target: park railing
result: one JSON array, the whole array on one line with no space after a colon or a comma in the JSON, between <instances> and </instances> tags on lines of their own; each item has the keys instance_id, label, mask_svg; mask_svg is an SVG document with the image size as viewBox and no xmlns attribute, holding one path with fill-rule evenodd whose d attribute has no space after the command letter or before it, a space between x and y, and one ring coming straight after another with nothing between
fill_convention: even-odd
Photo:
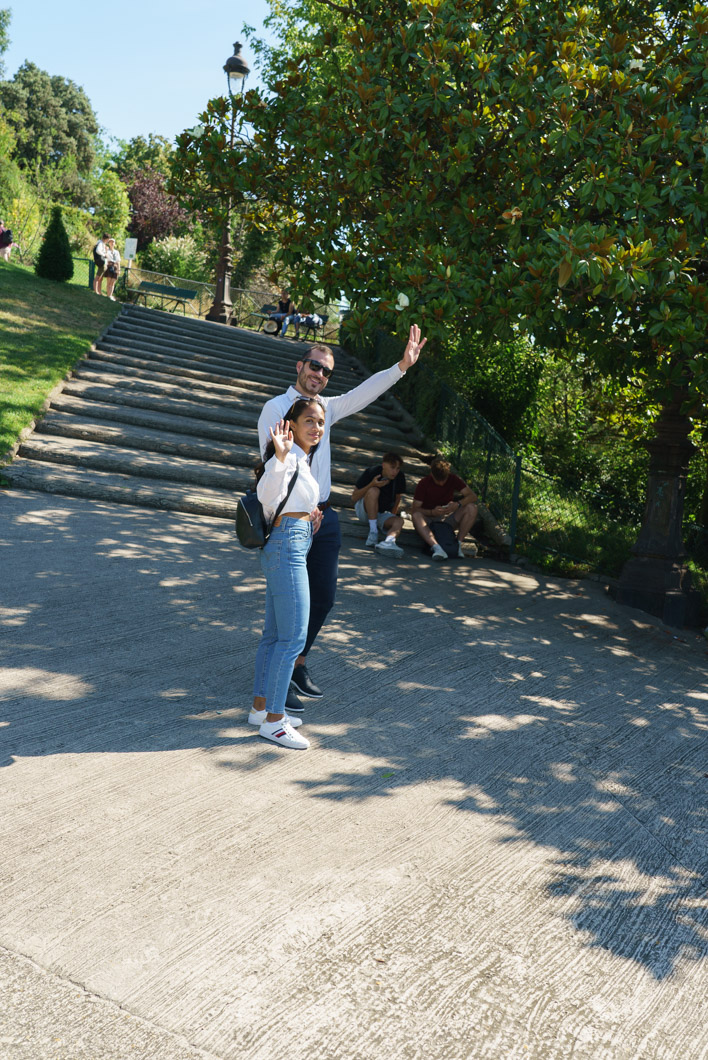
<instances>
[{"instance_id":1,"label":"park railing","mask_svg":"<svg viewBox=\"0 0 708 1060\"><path fill-rule=\"evenodd\" d=\"M186 315L204 318L214 302L215 287L213 283L203 282L144 269L132 264L123 268L121 279L116 292L127 300L137 298L141 283L147 282L196 292L194 298L185 302ZM265 285L246 288L230 287L233 309L232 324L258 331L262 324L261 309L266 305L275 305L278 300L278 294ZM341 312L339 306L326 304L314 298L311 302L314 312L328 319L322 336L329 341L337 341ZM146 305L153 308L161 308L164 300L159 294L153 295L140 292L140 296Z\"/></svg>"},{"instance_id":2,"label":"park railing","mask_svg":"<svg viewBox=\"0 0 708 1060\"><path fill-rule=\"evenodd\" d=\"M94 264L92 259L86 258L73 257L74 272L71 283L78 286L82 286L92 288L93 284L93 274Z\"/></svg>"},{"instance_id":3,"label":"park railing","mask_svg":"<svg viewBox=\"0 0 708 1060\"><path fill-rule=\"evenodd\" d=\"M565 568L618 574L639 531L640 511L616 517L616 499L602 494L568 485L535 467L512 448L470 404L426 364L422 363L403 377L396 387L396 395L418 423L432 451L444 456L477 493L510 536L510 550L538 557L542 554L557 558ZM352 342L348 347L374 371L390 366L400 352L400 342L380 332L372 343Z\"/></svg>"}]
</instances>

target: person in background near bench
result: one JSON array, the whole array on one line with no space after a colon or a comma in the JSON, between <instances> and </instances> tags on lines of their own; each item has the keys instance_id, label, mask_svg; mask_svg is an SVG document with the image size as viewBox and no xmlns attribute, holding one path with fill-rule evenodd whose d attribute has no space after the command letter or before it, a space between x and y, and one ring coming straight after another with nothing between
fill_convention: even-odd
<instances>
[{"instance_id":1,"label":"person in background near bench","mask_svg":"<svg viewBox=\"0 0 708 1060\"><path fill-rule=\"evenodd\" d=\"M116 247L116 243L114 238L110 237L106 241L106 263L105 272L107 291L106 293L111 300L116 300L113 293L116 282L120 272L121 256L119 251Z\"/></svg>"},{"instance_id":2,"label":"person in background near bench","mask_svg":"<svg viewBox=\"0 0 708 1060\"><path fill-rule=\"evenodd\" d=\"M288 325L292 321L295 326L295 339L299 338L300 327L303 326L307 329L312 329L316 334L317 328L321 327L323 323L322 317L313 312L305 314L295 312L294 316L286 318L283 322L281 336L285 337Z\"/></svg>"},{"instance_id":3,"label":"person in background near bench","mask_svg":"<svg viewBox=\"0 0 708 1060\"><path fill-rule=\"evenodd\" d=\"M381 464L369 467L364 471L357 481L351 496L355 504L355 511L359 519L369 525L369 532L366 542L367 547L374 547L376 553L398 559L403 556L403 549L397 545L396 539L403 527L403 519L398 513L402 497L406 490L406 481L402 470L403 460L397 453L389 452L382 459ZM379 542L379 529L386 534L384 542Z\"/></svg>"},{"instance_id":4,"label":"person in background near bench","mask_svg":"<svg viewBox=\"0 0 708 1060\"><path fill-rule=\"evenodd\" d=\"M9 262L12 248L18 245L13 242L13 234L11 229L4 226L4 222L0 221L0 259Z\"/></svg>"},{"instance_id":5,"label":"person in background near bench","mask_svg":"<svg viewBox=\"0 0 708 1060\"><path fill-rule=\"evenodd\" d=\"M102 286L105 273L107 253L107 241L109 238L109 233L103 233L102 237L95 245L93 249L93 259L96 267L95 272L93 288L95 293L102 295Z\"/></svg>"},{"instance_id":6,"label":"person in background near bench","mask_svg":"<svg viewBox=\"0 0 708 1060\"><path fill-rule=\"evenodd\" d=\"M415 490L411 513L413 524L419 535L432 548L432 558L437 561L447 560L448 555L436 540L429 525L436 521L447 522L458 531L458 558L466 558L461 544L476 521L478 513L477 496L463 480L451 473L449 462L437 457L431 464L431 472L420 481ZM476 546L471 554L476 555ZM460 497L455 499L455 493Z\"/></svg>"},{"instance_id":7,"label":"person in background near bench","mask_svg":"<svg viewBox=\"0 0 708 1060\"><path fill-rule=\"evenodd\" d=\"M283 324L279 335L283 337L291 318L297 313L294 303L290 298L289 291L284 288L281 293L277 311L269 315L269 319ZM298 332L298 328L296 325L296 335Z\"/></svg>"},{"instance_id":8,"label":"person in background near bench","mask_svg":"<svg viewBox=\"0 0 708 1060\"><path fill-rule=\"evenodd\" d=\"M312 473L320 485L319 507L323 512L322 524L312 543L307 562L310 591L310 614L307 638L301 655L296 659L292 682L296 691L309 698L321 698L324 694L313 681L305 664L308 652L334 604L338 573L338 558L341 545L341 536L338 517L330 504L331 476L330 432L334 423L363 409L397 382L417 361L427 340L421 338L420 327L413 325L401 360L386 370L377 373L347 393L328 399L322 398L325 408L325 424L324 435L312 462ZM269 428L279 421L297 398L317 396L325 388L334 369L334 357L331 347L315 343L310 349L308 355L296 364L297 377L296 384L264 405L258 422L259 444L262 454L270 438ZM286 702L287 712L302 710L302 704L292 692Z\"/></svg>"}]
</instances>

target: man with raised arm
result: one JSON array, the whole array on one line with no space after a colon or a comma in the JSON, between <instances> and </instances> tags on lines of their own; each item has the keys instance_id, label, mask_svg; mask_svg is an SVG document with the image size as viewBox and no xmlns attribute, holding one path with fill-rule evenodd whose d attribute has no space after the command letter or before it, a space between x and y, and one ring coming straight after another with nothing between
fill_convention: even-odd
<instances>
[{"instance_id":1,"label":"man with raised arm","mask_svg":"<svg viewBox=\"0 0 708 1060\"><path fill-rule=\"evenodd\" d=\"M332 425L347 416L360 411L380 396L401 378L416 362L427 340L421 338L420 327L413 325L401 360L388 369L375 374L345 394L331 398L321 397L325 407L325 425L323 437L312 461L312 472L320 487L319 507L324 512L321 526L314 536L307 562L310 591L310 614L306 644L294 667L292 685L302 695L308 698L321 698L323 694L310 675L306 665L307 654L334 604L338 573L338 558L341 545L341 535L338 516L330 504L331 478L330 434ZM264 406L258 421L259 445L262 454L269 438L269 428L280 421L297 397L319 395L325 388L334 369L334 357L330 346L318 344L312 346L307 356L296 364L297 382L283 394L269 400ZM302 704L292 692L286 704L288 712L302 710Z\"/></svg>"}]
</instances>

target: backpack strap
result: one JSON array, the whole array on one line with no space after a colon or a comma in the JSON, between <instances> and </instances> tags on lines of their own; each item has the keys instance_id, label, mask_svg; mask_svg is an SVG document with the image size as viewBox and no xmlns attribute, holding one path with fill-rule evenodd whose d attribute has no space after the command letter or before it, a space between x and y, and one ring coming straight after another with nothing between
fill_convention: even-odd
<instances>
[{"instance_id":1,"label":"backpack strap","mask_svg":"<svg viewBox=\"0 0 708 1060\"><path fill-rule=\"evenodd\" d=\"M296 467L295 471L291 479L285 496L275 512L273 518L271 525L271 529L284 507L293 489L294 485L299 473L299 467Z\"/></svg>"}]
</instances>

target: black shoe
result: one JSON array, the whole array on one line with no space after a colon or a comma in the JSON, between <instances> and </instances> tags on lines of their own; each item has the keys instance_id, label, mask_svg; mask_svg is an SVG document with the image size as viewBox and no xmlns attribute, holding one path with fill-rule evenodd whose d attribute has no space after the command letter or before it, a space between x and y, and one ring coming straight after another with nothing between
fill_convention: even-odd
<instances>
[{"instance_id":1,"label":"black shoe","mask_svg":"<svg viewBox=\"0 0 708 1060\"><path fill-rule=\"evenodd\" d=\"M289 714L302 713L304 710L304 705L296 695L294 686L290 684L285 704L285 711Z\"/></svg>"},{"instance_id":2,"label":"black shoe","mask_svg":"<svg viewBox=\"0 0 708 1060\"><path fill-rule=\"evenodd\" d=\"M324 693L315 685L310 676L305 665L302 664L294 667L291 683L299 694L308 698L322 698Z\"/></svg>"}]
</instances>

